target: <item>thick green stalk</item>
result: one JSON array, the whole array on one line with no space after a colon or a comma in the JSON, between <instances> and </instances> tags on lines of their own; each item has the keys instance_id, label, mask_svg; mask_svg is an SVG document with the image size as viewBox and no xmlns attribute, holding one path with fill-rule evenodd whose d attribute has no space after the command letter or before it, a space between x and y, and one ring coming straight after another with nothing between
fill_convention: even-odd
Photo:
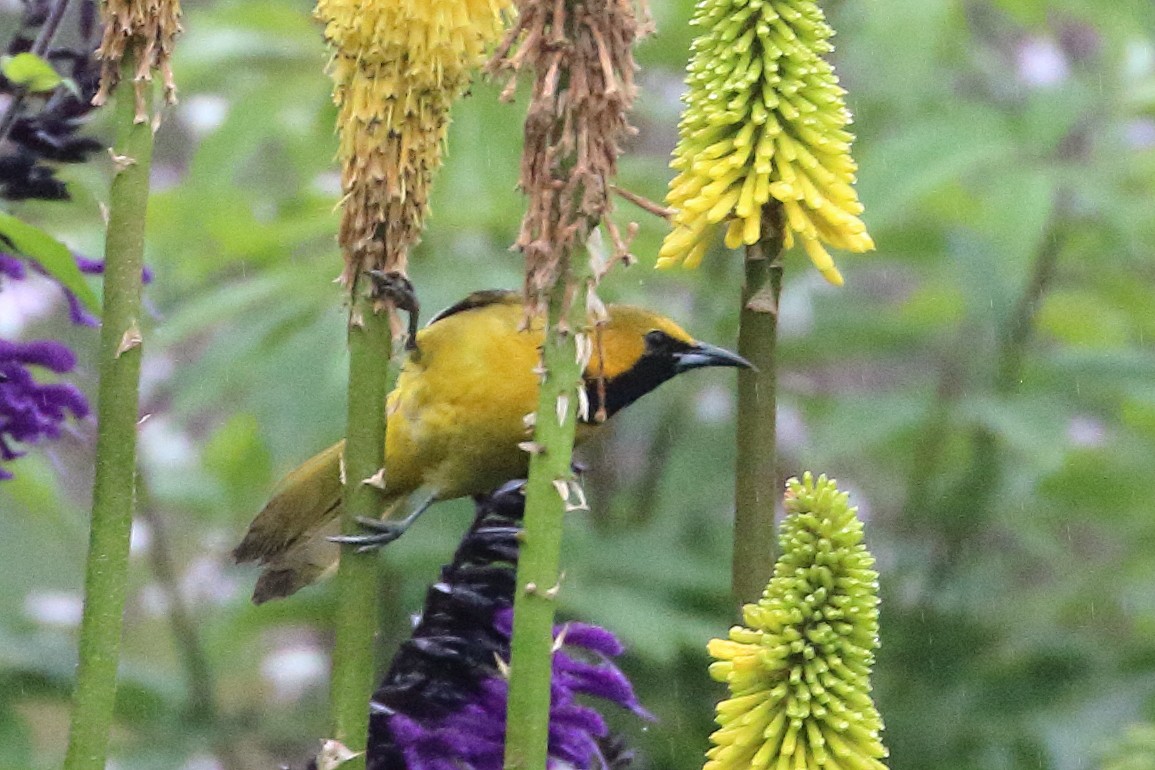
<instances>
[{"instance_id":1,"label":"thick green stalk","mask_svg":"<svg viewBox=\"0 0 1155 770\"><path fill-rule=\"evenodd\" d=\"M116 168L110 191L106 245L97 414L98 426L92 515L85 585L85 603L80 631L79 662L65 767L69 770L101 770L105 767L113 716L135 492L136 437L141 351L141 291L145 222L153 139L151 124L134 122L136 103L132 85L134 65L128 57L121 66L125 85L116 92L116 140L113 152Z\"/></svg>"},{"instance_id":2,"label":"thick green stalk","mask_svg":"<svg viewBox=\"0 0 1155 770\"><path fill-rule=\"evenodd\" d=\"M739 370L738 379L736 482L736 502L732 570L732 590L739 603L757 602L769 581L775 561L776 537L774 522L776 501L781 497L776 464L776 365L778 308L783 279L781 221L777 206L764 211L761 240L747 248L739 332L738 352L755 366L755 370Z\"/></svg>"},{"instance_id":3,"label":"thick green stalk","mask_svg":"<svg viewBox=\"0 0 1155 770\"><path fill-rule=\"evenodd\" d=\"M550 298L548 326L542 352L544 374L537 412L526 494L524 529L517 569L505 756L507 770L545 770L547 761L553 633L564 515L569 496L578 391L582 386L582 367L578 359L575 335L570 330L584 327L584 305L576 302L567 327L561 323L565 281L563 277Z\"/></svg>"},{"instance_id":4,"label":"thick green stalk","mask_svg":"<svg viewBox=\"0 0 1155 770\"><path fill-rule=\"evenodd\" d=\"M364 482L378 474L383 467L389 363L391 355L391 333L388 313L374 313L371 300L355 292L347 343L350 351L346 443L344 459L343 533L364 534L355 519L359 516L378 519L382 510L382 496L378 487ZM376 552L356 553L356 546L344 545L337 577L337 601L331 687L331 703L335 739L354 752L363 752L367 739L369 702L375 682L374 641L379 622L378 563ZM365 766L363 754L342 767L352 770Z\"/></svg>"}]
</instances>

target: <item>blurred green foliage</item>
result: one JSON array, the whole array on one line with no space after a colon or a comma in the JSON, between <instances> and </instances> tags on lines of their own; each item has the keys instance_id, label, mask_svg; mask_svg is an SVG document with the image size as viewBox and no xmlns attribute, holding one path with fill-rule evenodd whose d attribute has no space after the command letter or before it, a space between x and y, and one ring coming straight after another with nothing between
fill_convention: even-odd
<instances>
[{"instance_id":1,"label":"blurred green foliage","mask_svg":"<svg viewBox=\"0 0 1155 770\"><path fill-rule=\"evenodd\" d=\"M781 454L786 474L812 469L835 476L867 517L867 536L882 575L881 637L875 691L895 769L1092 768L1128 723L1155 719L1155 74L1155 6L1148 1L1020 0L827 2L837 32L835 61L857 121L860 192L878 253L839 259L848 285L833 290L797 254L788 259L783 311ZM325 673L331 584L258 609L247 603L254 572L232 567L227 554L279 475L342 434L345 359L334 207L338 190L324 48L304 2L219 0L189 5L176 65L181 101L160 129L149 223L150 321L145 348L142 495L113 750L117 769L300 766L327 731ZM734 398L725 372L682 377L624 414L585 453L592 510L568 521L562 611L610 627L630 644L627 667L658 723L646 729L622 720L646 767L699 768L720 687L706 677L705 640L724 635L735 614L728 592ZM88 504L91 425L18 462L0 497L0 770L54 767L63 753ZM516 187L522 105L498 103L499 85L478 83L458 109L427 235L413 258L413 275L428 313L477 288L519 285L520 260L509 252L523 205ZM697 274L650 270L664 224L622 201L618 217L638 220L637 265L607 279L604 296L660 307L710 342L733 343L741 263L719 247ZM659 34L642 44L637 136L623 162L622 184L655 200L664 193L689 42L690 0L654 3ZM384 555L382 658L388 657L470 516L469 504L444 504ZM109 162L65 170L75 202L26 204L13 211L78 250L97 256ZM24 336L62 336L78 349L87 391L94 392L91 330L67 328L62 311L29 319Z\"/></svg>"},{"instance_id":2,"label":"blurred green foliage","mask_svg":"<svg viewBox=\"0 0 1155 770\"><path fill-rule=\"evenodd\" d=\"M1103 766L1105 770L1155 770L1155 724L1145 723L1128 726L1122 739L1112 748Z\"/></svg>"}]
</instances>

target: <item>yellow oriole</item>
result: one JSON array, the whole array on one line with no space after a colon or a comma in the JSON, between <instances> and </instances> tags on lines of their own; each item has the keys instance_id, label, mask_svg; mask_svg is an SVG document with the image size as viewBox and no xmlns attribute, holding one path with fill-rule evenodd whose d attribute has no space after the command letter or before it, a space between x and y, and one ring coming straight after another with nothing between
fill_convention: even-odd
<instances>
[{"instance_id":1,"label":"yellow oriole","mask_svg":"<svg viewBox=\"0 0 1155 770\"><path fill-rule=\"evenodd\" d=\"M432 502L488 492L508 480L526 475L529 455L518 445L529 437L526 416L536 410L540 382L537 372L544 329L539 321L522 331L523 311L520 295L509 291L482 291L473 294L434 317L417 336L387 402L384 483L386 522L365 522L382 533L344 541L381 544L395 538ZM265 567L252 594L255 603L290 595L336 564L339 546L328 538L338 533L342 486L341 460L343 441L305 462L278 485L271 500L255 518L234 554L238 562L256 561ZM596 429L599 408L608 417L683 371L707 366L750 366L743 358L721 348L696 341L671 320L639 307L612 304L584 377L590 406L590 416L578 424L578 443Z\"/></svg>"}]
</instances>

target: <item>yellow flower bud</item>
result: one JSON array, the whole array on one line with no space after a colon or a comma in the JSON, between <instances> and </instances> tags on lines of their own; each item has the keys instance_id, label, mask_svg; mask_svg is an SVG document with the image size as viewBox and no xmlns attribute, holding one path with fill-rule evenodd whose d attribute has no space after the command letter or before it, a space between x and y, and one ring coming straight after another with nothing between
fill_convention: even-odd
<instances>
[{"instance_id":1,"label":"yellow flower bud","mask_svg":"<svg viewBox=\"0 0 1155 770\"><path fill-rule=\"evenodd\" d=\"M407 251L418 240L428 209L429 186L434 172L440 167L451 104L467 87L474 69L482 63L487 49L500 37L510 0L318 0L315 15L325 23L325 36L334 50L330 73L334 81L333 96L338 108L339 155L343 168L344 210L340 238L346 257L345 281L362 269L404 270Z\"/></svg>"},{"instance_id":2,"label":"yellow flower bud","mask_svg":"<svg viewBox=\"0 0 1155 770\"><path fill-rule=\"evenodd\" d=\"M887 752L880 739L882 721L870 697L869 672L878 643L877 578L871 555L864 548L862 522L832 481L807 475L789 482L785 506L788 514L780 535L781 556L760 602L743 607L744 625L731 628L728 640L711 639L707 649L716 662L709 667L712 678L726 682L731 696L717 705L716 720L719 727L712 736L704 770L752 770L759 768L822 770L845 768L856 770L885 770Z\"/></svg>"},{"instance_id":3,"label":"yellow flower bud","mask_svg":"<svg viewBox=\"0 0 1155 770\"><path fill-rule=\"evenodd\" d=\"M718 225L725 223L725 246L733 248L758 242L765 206L780 205L785 210L784 243L789 248L797 237L811 260L828 281L841 286L842 278L825 246L858 252L874 248L859 215L863 212L852 186L857 168L849 152L853 136L846 128L852 120L836 76L822 55L832 50L829 40L833 33L814 0L701 0L692 22L704 31L694 42L687 77L686 107L679 125L681 138L670 165L678 172L670 184L666 202L674 209L673 228L659 252L658 267L698 265Z\"/></svg>"}]
</instances>

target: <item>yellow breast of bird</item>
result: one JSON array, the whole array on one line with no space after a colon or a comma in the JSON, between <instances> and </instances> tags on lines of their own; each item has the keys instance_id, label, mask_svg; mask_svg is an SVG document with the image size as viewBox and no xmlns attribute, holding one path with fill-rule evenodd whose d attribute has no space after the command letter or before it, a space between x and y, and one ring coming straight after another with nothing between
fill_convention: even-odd
<instances>
[{"instance_id":1,"label":"yellow breast of bird","mask_svg":"<svg viewBox=\"0 0 1155 770\"><path fill-rule=\"evenodd\" d=\"M419 354L406 361L390 398L386 445L386 487L389 494L404 494L424 485L432 487L440 500L489 491L499 484L528 472L528 454L517 446L529 437L524 417L536 408L539 381L533 370L538 364L542 330L517 331L522 312L520 305L508 305L448 317L426 328L417 337Z\"/></svg>"}]
</instances>

